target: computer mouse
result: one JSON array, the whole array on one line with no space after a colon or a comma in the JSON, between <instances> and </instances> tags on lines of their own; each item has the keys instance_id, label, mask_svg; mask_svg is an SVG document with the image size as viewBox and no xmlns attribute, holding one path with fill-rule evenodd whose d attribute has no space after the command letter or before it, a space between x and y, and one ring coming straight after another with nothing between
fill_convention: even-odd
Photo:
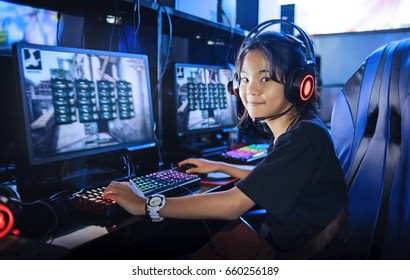
<instances>
[{"instance_id":1,"label":"computer mouse","mask_svg":"<svg viewBox=\"0 0 410 280\"><path fill-rule=\"evenodd\" d=\"M192 164L184 164L182 165L177 167L174 169L180 172L184 172L185 173L188 169L197 167L196 165ZM208 175L204 173L200 173L194 172L196 173L189 173L195 175L196 175L202 178L206 177Z\"/></svg>"},{"instance_id":2,"label":"computer mouse","mask_svg":"<svg viewBox=\"0 0 410 280\"><path fill-rule=\"evenodd\" d=\"M198 167L197 166L193 164L183 164L179 166L178 166L175 168L177 171L184 172L189 169L194 168Z\"/></svg>"}]
</instances>

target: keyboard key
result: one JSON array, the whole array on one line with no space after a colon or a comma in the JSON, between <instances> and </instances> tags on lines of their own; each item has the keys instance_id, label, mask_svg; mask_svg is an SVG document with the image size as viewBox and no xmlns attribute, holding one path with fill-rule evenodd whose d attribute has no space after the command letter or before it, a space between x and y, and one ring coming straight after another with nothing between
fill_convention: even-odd
<instances>
[{"instance_id":1,"label":"keyboard key","mask_svg":"<svg viewBox=\"0 0 410 280\"><path fill-rule=\"evenodd\" d=\"M161 171L130 179L143 191L144 195L148 197L156 193L162 193L167 195L171 195L183 192L184 191L199 186L201 178L197 175L189 174L172 169ZM102 194L106 186L92 186L86 188L82 191L74 195L71 200L71 206L76 210L82 211L106 217L114 216L123 211L121 207L114 201L110 199L103 198Z\"/></svg>"},{"instance_id":2,"label":"keyboard key","mask_svg":"<svg viewBox=\"0 0 410 280\"><path fill-rule=\"evenodd\" d=\"M264 157L265 157L267 153L267 149L270 145L266 143L261 143L259 144L252 144L242 147L225 152L221 154L221 158L226 161L228 162L235 163L248 163Z\"/></svg>"}]
</instances>

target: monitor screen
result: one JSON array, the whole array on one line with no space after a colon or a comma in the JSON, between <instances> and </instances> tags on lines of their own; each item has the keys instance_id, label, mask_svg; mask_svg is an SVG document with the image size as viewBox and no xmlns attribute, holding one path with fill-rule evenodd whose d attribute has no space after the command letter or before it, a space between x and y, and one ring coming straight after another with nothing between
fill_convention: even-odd
<instances>
[{"instance_id":1,"label":"monitor screen","mask_svg":"<svg viewBox=\"0 0 410 280\"><path fill-rule=\"evenodd\" d=\"M58 17L56 11L51 11L18 4L11 3L4 1L0 1L0 54L10 55L12 44L18 42L26 42L36 44L53 45L57 45L57 33Z\"/></svg>"},{"instance_id":2,"label":"monitor screen","mask_svg":"<svg viewBox=\"0 0 410 280\"><path fill-rule=\"evenodd\" d=\"M232 81L233 75L232 70L219 66L186 64L176 63L174 71L175 79L176 113L176 123L178 135L183 135L216 131L231 130L235 128L238 120L237 111L237 97L229 93L227 89L228 82Z\"/></svg>"},{"instance_id":3,"label":"monitor screen","mask_svg":"<svg viewBox=\"0 0 410 280\"><path fill-rule=\"evenodd\" d=\"M148 58L144 55L59 47L18 43L13 46L13 56L16 66L21 108L15 108L23 113L25 139L24 143L28 158L29 164L34 165L122 149L135 149L155 146L154 126L150 84Z\"/></svg>"}]
</instances>

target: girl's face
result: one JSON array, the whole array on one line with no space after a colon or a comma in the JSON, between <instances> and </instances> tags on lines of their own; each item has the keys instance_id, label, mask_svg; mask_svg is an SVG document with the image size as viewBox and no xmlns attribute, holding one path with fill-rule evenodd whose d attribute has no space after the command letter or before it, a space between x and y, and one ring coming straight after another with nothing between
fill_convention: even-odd
<instances>
[{"instance_id":1,"label":"girl's face","mask_svg":"<svg viewBox=\"0 0 410 280\"><path fill-rule=\"evenodd\" d=\"M284 85L276 82L270 77L270 67L269 62L260 51L252 51L245 55L240 75L240 96L243 103L253 121L257 118L262 117L269 117L283 112L289 108L292 104L286 99L284 92Z\"/></svg>"}]
</instances>

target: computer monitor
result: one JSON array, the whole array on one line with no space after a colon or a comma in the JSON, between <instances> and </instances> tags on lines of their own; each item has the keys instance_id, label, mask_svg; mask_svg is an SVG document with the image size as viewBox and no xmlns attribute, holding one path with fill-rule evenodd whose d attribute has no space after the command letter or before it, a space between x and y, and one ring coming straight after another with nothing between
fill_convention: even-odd
<instances>
[{"instance_id":1,"label":"computer monitor","mask_svg":"<svg viewBox=\"0 0 410 280\"><path fill-rule=\"evenodd\" d=\"M12 44L18 42L24 42L36 44L53 45L57 45L58 14L56 11L46 10L19 4L11 3L8 1L0 1L0 55L11 55Z\"/></svg>"},{"instance_id":2,"label":"computer monitor","mask_svg":"<svg viewBox=\"0 0 410 280\"><path fill-rule=\"evenodd\" d=\"M200 134L218 131L232 131L236 126L238 121L237 104L237 97L228 92L227 85L233 78L232 70L221 66L209 65L200 65L180 63L175 63L174 76L176 107L176 131L179 136L194 134Z\"/></svg>"},{"instance_id":3,"label":"computer monitor","mask_svg":"<svg viewBox=\"0 0 410 280\"><path fill-rule=\"evenodd\" d=\"M148 56L139 54L120 53L96 50L70 48L22 43L17 43L12 46L18 84L19 104L15 110L21 111L25 153L29 165L37 165L123 149L139 149L156 146L150 84Z\"/></svg>"}]
</instances>

